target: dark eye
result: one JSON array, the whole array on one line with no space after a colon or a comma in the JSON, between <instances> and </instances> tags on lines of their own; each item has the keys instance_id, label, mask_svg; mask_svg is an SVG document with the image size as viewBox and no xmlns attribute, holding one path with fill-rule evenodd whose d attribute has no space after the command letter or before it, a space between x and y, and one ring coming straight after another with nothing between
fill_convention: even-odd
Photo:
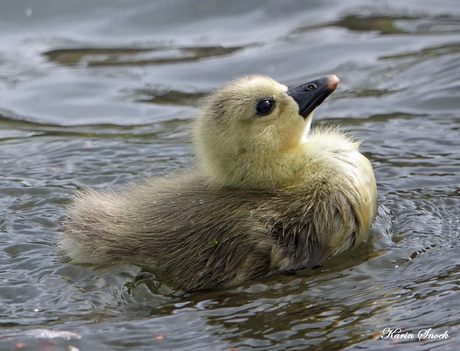
<instances>
[{"instance_id":1,"label":"dark eye","mask_svg":"<svg viewBox=\"0 0 460 351\"><path fill-rule=\"evenodd\" d=\"M314 83L310 83L306 85L306 89L309 90L313 90L317 88L317 87Z\"/></svg>"},{"instance_id":2,"label":"dark eye","mask_svg":"<svg viewBox=\"0 0 460 351\"><path fill-rule=\"evenodd\" d=\"M273 109L275 105L275 103L273 100L269 99L262 99L257 103L256 110L258 115L266 115L270 113Z\"/></svg>"}]
</instances>

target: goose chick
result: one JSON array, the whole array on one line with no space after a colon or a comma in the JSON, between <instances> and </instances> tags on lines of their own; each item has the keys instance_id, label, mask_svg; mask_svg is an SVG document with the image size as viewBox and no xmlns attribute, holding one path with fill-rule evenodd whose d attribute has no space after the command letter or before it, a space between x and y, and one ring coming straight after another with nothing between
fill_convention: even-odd
<instances>
[{"instance_id":1,"label":"goose chick","mask_svg":"<svg viewBox=\"0 0 460 351\"><path fill-rule=\"evenodd\" d=\"M234 81L209 96L199 114L194 127L194 140L199 161L196 169L170 178L150 179L117 193L90 191L80 193L67 210L63 238L59 244L75 262L91 262L97 264L130 263L154 271L175 287L187 290L226 287L284 272L312 267L366 239L377 211L376 186L371 164L358 150L359 145L342 132L332 128L310 132L312 113L335 89L339 81L336 76L327 76L290 89L268 77L252 76Z\"/></svg>"}]
</instances>

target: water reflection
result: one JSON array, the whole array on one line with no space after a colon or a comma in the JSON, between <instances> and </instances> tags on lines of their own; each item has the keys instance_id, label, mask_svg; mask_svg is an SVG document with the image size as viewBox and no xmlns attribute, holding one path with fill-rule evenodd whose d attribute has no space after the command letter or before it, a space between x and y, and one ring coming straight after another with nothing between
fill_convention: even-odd
<instances>
[{"instance_id":1,"label":"water reflection","mask_svg":"<svg viewBox=\"0 0 460 351\"><path fill-rule=\"evenodd\" d=\"M110 48L105 49L97 48L64 49L54 50L43 53L43 55L47 56L50 60L60 64L69 65L100 66L112 66L117 65L136 66L166 64L194 61L219 56L228 55L242 49L242 47L230 47L226 48L222 47L179 47L175 48L170 46L161 48L149 49Z\"/></svg>"}]
</instances>

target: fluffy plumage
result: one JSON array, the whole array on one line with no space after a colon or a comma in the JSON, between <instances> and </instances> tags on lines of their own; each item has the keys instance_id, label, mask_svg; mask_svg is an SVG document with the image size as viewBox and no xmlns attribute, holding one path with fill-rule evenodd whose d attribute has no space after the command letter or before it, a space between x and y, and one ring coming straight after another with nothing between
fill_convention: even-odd
<instances>
[{"instance_id":1,"label":"fluffy plumage","mask_svg":"<svg viewBox=\"0 0 460 351\"><path fill-rule=\"evenodd\" d=\"M310 133L311 113L301 116L299 98L284 86L267 77L255 76L237 80L210 95L198 116L194 128L195 144L199 161L196 169L165 179L149 179L119 192L89 190L78 194L74 202L67 210L63 238L60 245L75 262L90 262L98 264L131 263L154 271L175 287L187 290L224 287L259 279L276 274L315 266L334 255L349 249L366 238L376 213L376 186L371 164L358 150L358 144L336 129L324 129ZM263 98L275 102L270 113L262 115L257 112L257 105ZM334 89L339 79L329 75L327 86Z\"/></svg>"}]
</instances>

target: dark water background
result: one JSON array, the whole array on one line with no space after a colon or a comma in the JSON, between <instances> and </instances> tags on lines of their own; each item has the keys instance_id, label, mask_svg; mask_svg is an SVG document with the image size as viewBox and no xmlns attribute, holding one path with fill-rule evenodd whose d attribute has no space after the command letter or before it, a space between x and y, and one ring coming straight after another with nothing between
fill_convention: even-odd
<instances>
[{"instance_id":1,"label":"dark water background","mask_svg":"<svg viewBox=\"0 0 460 351\"><path fill-rule=\"evenodd\" d=\"M456 0L243 1L179 0L168 1L134 0L67 1L45 0L1 0L0 5L0 350L64 350L70 345L82 350L330 350L356 349L375 350L458 350L460 339L460 241L460 2ZM100 271L64 263L55 251L63 209L78 188L115 188L144 177L172 172L192 165L189 129L202 95L238 76L255 73L266 74L289 86L328 74L337 74L341 80L338 90L315 113L315 124L336 123L363 140L361 149L374 165L382 214L373 230L372 242L324 264L318 269L225 290L177 295L134 267L121 267ZM399 328L416 337L412 341L378 339L385 328ZM417 332L431 328L432 334L449 334L447 339L418 341ZM66 340L76 334L40 338L43 329L76 333L81 338Z\"/></svg>"}]
</instances>

